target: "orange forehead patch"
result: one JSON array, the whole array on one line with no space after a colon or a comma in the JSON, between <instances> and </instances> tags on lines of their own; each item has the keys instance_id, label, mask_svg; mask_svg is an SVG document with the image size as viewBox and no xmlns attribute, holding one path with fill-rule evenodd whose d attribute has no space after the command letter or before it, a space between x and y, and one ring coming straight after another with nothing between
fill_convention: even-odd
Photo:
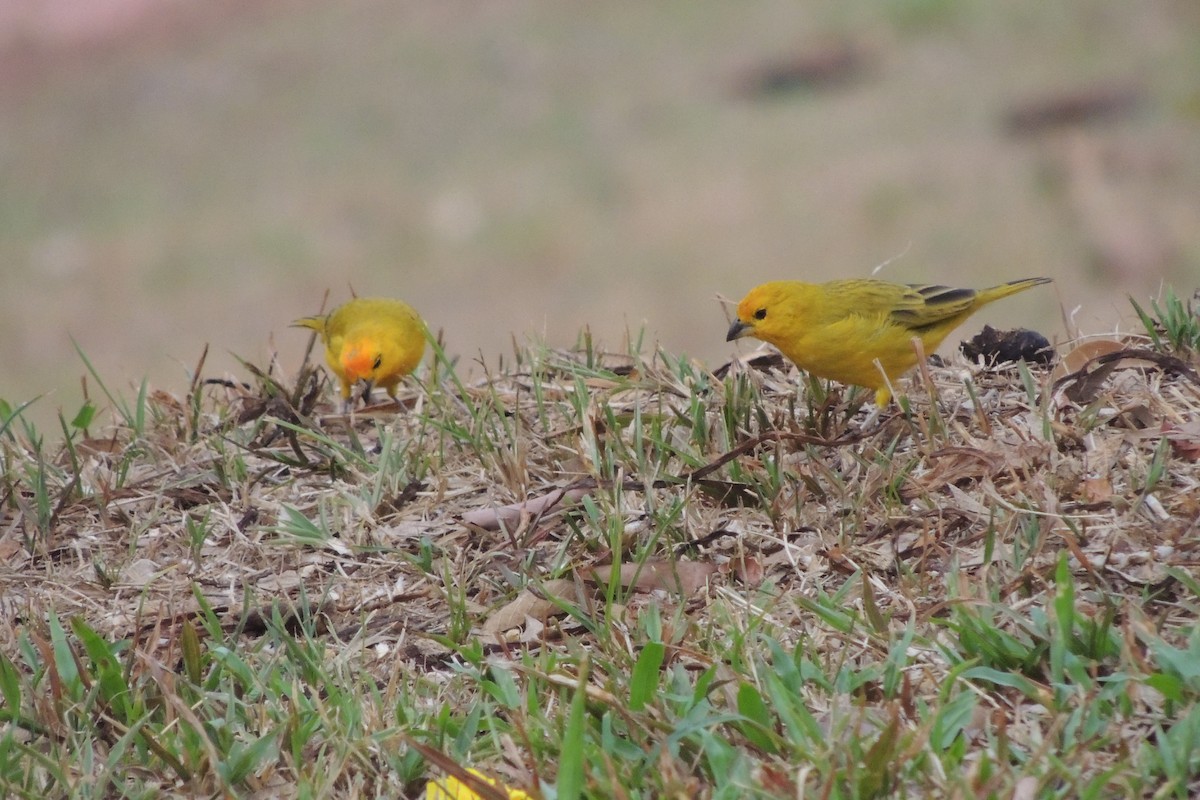
<instances>
[{"instance_id":1,"label":"orange forehead patch","mask_svg":"<svg viewBox=\"0 0 1200 800\"><path fill-rule=\"evenodd\" d=\"M739 304L737 312L740 319L745 320L749 320L761 304L760 299L760 292L753 290L745 296Z\"/></svg>"},{"instance_id":2,"label":"orange forehead patch","mask_svg":"<svg viewBox=\"0 0 1200 800\"><path fill-rule=\"evenodd\" d=\"M357 345L349 345L344 349L340 361L343 369L349 379L356 381L367 378L372 374L377 354L373 348L359 344Z\"/></svg>"}]
</instances>

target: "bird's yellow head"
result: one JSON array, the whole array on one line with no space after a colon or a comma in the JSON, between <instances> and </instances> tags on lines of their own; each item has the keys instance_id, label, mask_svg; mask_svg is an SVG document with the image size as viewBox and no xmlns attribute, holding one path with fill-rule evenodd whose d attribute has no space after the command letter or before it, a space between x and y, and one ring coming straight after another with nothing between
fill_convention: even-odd
<instances>
[{"instance_id":1,"label":"bird's yellow head","mask_svg":"<svg viewBox=\"0 0 1200 800\"><path fill-rule=\"evenodd\" d=\"M736 318L728 330L727 341L750 336L778 346L781 340L793 335L800 326L804 313L805 293L797 289L806 285L798 282L780 281L760 285L750 290L738 305Z\"/></svg>"},{"instance_id":2,"label":"bird's yellow head","mask_svg":"<svg viewBox=\"0 0 1200 800\"><path fill-rule=\"evenodd\" d=\"M352 383L362 380L373 381L378 374L385 370L385 357L377 343L369 339L354 341L343 346L340 356L340 362L342 370L347 380Z\"/></svg>"}]
</instances>

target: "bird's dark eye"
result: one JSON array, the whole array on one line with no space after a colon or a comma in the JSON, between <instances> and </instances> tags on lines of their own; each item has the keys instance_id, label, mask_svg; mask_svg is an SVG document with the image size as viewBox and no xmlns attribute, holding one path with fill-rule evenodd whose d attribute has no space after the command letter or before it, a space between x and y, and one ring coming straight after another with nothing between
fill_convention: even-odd
<instances>
[{"instance_id":1,"label":"bird's dark eye","mask_svg":"<svg viewBox=\"0 0 1200 800\"><path fill-rule=\"evenodd\" d=\"M377 355L373 363L373 369L379 369L382 364L382 355Z\"/></svg>"},{"instance_id":2,"label":"bird's dark eye","mask_svg":"<svg viewBox=\"0 0 1200 800\"><path fill-rule=\"evenodd\" d=\"M755 311L753 316L757 320L762 320L766 318L767 314L767 308L760 308Z\"/></svg>"}]
</instances>

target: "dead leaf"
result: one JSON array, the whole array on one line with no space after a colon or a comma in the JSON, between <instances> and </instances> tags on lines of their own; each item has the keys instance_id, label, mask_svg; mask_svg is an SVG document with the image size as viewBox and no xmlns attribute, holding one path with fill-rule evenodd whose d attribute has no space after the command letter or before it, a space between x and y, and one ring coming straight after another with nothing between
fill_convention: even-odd
<instances>
[{"instance_id":1,"label":"dead leaf","mask_svg":"<svg viewBox=\"0 0 1200 800\"><path fill-rule=\"evenodd\" d=\"M677 561L647 561L640 564L621 564L619 578L622 587L644 591L661 589L678 593L685 597L692 597L703 589L711 575L717 571L716 565L709 562ZM612 565L595 567L586 577L600 584L607 584L612 578Z\"/></svg>"},{"instance_id":2,"label":"dead leaf","mask_svg":"<svg viewBox=\"0 0 1200 800\"><path fill-rule=\"evenodd\" d=\"M739 558L735 558L733 564L733 574L744 584L750 586L756 586L762 583L765 573L765 569L761 559L750 556L744 556Z\"/></svg>"},{"instance_id":3,"label":"dead leaf","mask_svg":"<svg viewBox=\"0 0 1200 800\"><path fill-rule=\"evenodd\" d=\"M1098 395L1110 375L1120 363L1119 353L1107 354L1114 357L1107 361L1101 361L1107 356L1101 356L1087 363L1094 368L1089 370L1087 366L1061 379L1060 383L1066 385L1064 392L1065 396L1072 402L1082 405L1092 402Z\"/></svg>"},{"instance_id":4,"label":"dead leaf","mask_svg":"<svg viewBox=\"0 0 1200 800\"><path fill-rule=\"evenodd\" d=\"M554 579L543 582L537 590L531 587L524 589L511 601L494 612L481 626L485 634L497 634L523 627L530 618L544 624L546 620L563 613L559 604L553 602L547 597L574 597L576 590L575 582L565 579Z\"/></svg>"},{"instance_id":5,"label":"dead leaf","mask_svg":"<svg viewBox=\"0 0 1200 800\"><path fill-rule=\"evenodd\" d=\"M1155 419L1153 411L1144 404L1136 404L1123 410L1108 422L1109 424L1137 431L1145 430L1151 427Z\"/></svg>"},{"instance_id":6,"label":"dead leaf","mask_svg":"<svg viewBox=\"0 0 1200 800\"><path fill-rule=\"evenodd\" d=\"M1111 483L1106 474L1083 478L1079 494L1081 500L1086 503L1098 503L1105 502L1111 499L1113 494Z\"/></svg>"},{"instance_id":7,"label":"dead leaf","mask_svg":"<svg viewBox=\"0 0 1200 800\"><path fill-rule=\"evenodd\" d=\"M182 416L184 412L184 407L174 396L162 390L155 390L150 393L150 399L159 406L168 410L175 415Z\"/></svg>"},{"instance_id":8,"label":"dead leaf","mask_svg":"<svg viewBox=\"0 0 1200 800\"><path fill-rule=\"evenodd\" d=\"M1052 388L1055 393L1062 387L1066 397L1071 401L1082 405L1095 399L1108 376L1122 362L1130 361L1153 365L1166 372L1182 376L1200 387L1200 375L1182 359L1147 349L1125 349L1103 354L1090 359L1078 370L1055 381Z\"/></svg>"},{"instance_id":9,"label":"dead leaf","mask_svg":"<svg viewBox=\"0 0 1200 800\"><path fill-rule=\"evenodd\" d=\"M0 537L0 562L8 564L15 554L21 551L22 545L14 533L11 531Z\"/></svg>"},{"instance_id":10,"label":"dead leaf","mask_svg":"<svg viewBox=\"0 0 1200 800\"><path fill-rule=\"evenodd\" d=\"M105 439L90 438L86 439L80 439L76 445L76 452L84 456L99 456L117 452L125 449L125 443L120 442L114 435Z\"/></svg>"},{"instance_id":11,"label":"dead leaf","mask_svg":"<svg viewBox=\"0 0 1200 800\"><path fill-rule=\"evenodd\" d=\"M1124 350L1126 345L1119 341L1111 339L1097 339L1082 343L1065 354L1051 372L1051 382L1055 383L1067 375L1080 371L1091 360L1103 355Z\"/></svg>"},{"instance_id":12,"label":"dead leaf","mask_svg":"<svg viewBox=\"0 0 1200 800\"><path fill-rule=\"evenodd\" d=\"M503 506L478 509L463 514L462 521L466 525L487 530L498 530L503 527L512 529L519 524L523 515L542 516L549 513L561 504L566 505L576 502L591 491L585 488L559 488L539 497L533 498L521 502Z\"/></svg>"},{"instance_id":13,"label":"dead leaf","mask_svg":"<svg viewBox=\"0 0 1200 800\"><path fill-rule=\"evenodd\" d=\"M1170 441L1173 452L1180 457L1192 461L1200 460L1200 420L1192 420L1181 426L1163 424L1162 428L1166 438Z\"/></svg>"}]
</instances>

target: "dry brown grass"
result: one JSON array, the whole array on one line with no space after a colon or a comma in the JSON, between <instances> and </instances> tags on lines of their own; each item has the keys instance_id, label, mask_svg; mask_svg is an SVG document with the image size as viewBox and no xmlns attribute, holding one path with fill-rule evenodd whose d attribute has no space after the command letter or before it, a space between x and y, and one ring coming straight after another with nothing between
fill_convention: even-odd
<instances>
[{"instance_id":1,"label":"dry brown grass","mask_svg":"<svg viewBox=\"0 0 1200 800\"><path fill-rule=\"evenodd\" d=\"M413 735L467 765L483 765L526 787L580 770L589 796L794 796L802 789L834 796L910 794L949 796L1185 795L1198 789L1197 654L1200 391L1194 355L1156 351L1139 338L1059 379L1040 368L984 370L959 360L906 379L907 405L867 420L854 399L816 384L798 392L796 374L774 357L743 358L719 377L671 354L521 347L508 367L464 384L441 354L391 405L336 417L318 372L269 376L251 368L251 384L198 381L183 399L155 390L118 406L112 426L71 429L67 444L53 446L13 418L0 438L1 684L6 690L0 782L12 796L80 795L84 777L139 796L166 790L348 795L419 792L425 767L404 742ZM577 687L586 688L586 714L570 714Z\"/></svg>"}]
</instances>

